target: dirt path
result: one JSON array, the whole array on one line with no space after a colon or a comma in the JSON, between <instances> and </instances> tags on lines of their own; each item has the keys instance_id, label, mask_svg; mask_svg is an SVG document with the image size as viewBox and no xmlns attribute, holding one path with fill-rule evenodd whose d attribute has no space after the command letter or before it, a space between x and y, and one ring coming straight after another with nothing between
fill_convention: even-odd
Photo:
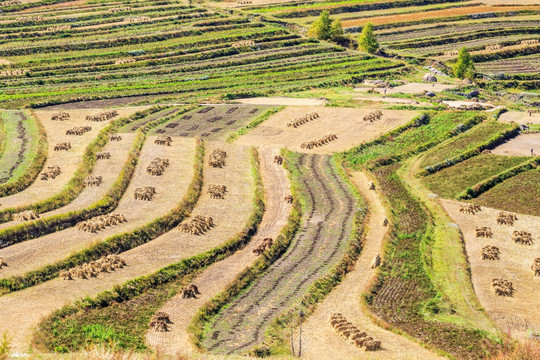
<instances>
[{"instance_id":1,"label":"dirt path","mask_svg":"<svg viewBox=\"0 0 540 360\"><path fill-rule=\"evenodd\" d=\"M511 156L531 156L531 150L532 148L535 155L540 155L540 133L532 133L530 134L522 134L516 137L511 139L492 150L492 154Z\"/></svg>"},{"instance_id":2,"label":"dirt path","mask_svg":"<svg viewBox=\"0 0 540 360\"><path fill-rule=\"evenodd\" d=\"M359 108L343 108L308 106L291 106L273 115L267 120L245 135L239 137L235 143L242 144L258 144L271 147L286 147L291 150L299 152L325 154L347 150L357 145L376 139L381 135L411 120L419 112L404 110L382 110L382 118L373 122L363 120L364 116L375 111L377 107L368 106ZM335 134L338 138L320 147L315 147L308 150L301 147L302 143L314 140L328 134ZM288 123L311 112L316 112L320 117L296 127L287 127Z\"/></svg>"},{"instance_id":3,"label":"dirt path","mask_svg":"<svg viewBox=\"0 0 540 360\"><path fill-rule=\"evenodd\" d=\"M123 140L119 142L114 141L107 144L103 151L111 152L111 158L97 161L93 171L92 175L102 177L103 181L99 187L87 187L71 202L65 206L39 215L41 219L46 218L51 216L84 209L99 201L109 191L125 164L132 145L135 138L135 134L122 134ZM25 221L12 221L0 224L0 230L23 223Z\"/></svg>"},{"instance_id":4,"label":"dirt path","mask_svg":"<svg viewBox=\"0 0 540 360\"><path fill-rule=\"evenodd\" d=\"M244 104L265 105L272 105L279 106L283 105L288 106L323 106L326 104L326 100L306 98L298 98L276 97L270 97L266 98L262 97L254 97L256 98L235 99L234 101Z\"/></svg>"},{"instance_id":5,"label":"dirt path","mask_svg":"<svg viewBox=\"0 0 540 360\"><path fill-rule=\"evenodd\" d=\"M473 215L460 213L459 209L462 203L457 201L440 199L440 203L459 226L464 236L466 248L472 274L472 281L475 293L488 314L502 332L510 332L513 337L525 338L530 330L540 332L540 297L535 295L540 294L540 277L534 276L531 266L535 258L540 258L540 217L518 214L514 226L498 225L496 219L500 210L483 207L481 211ZM493 278L501 278L512 282L515 292L512 297L495 296L490 283ZM512 241L512 234L514 230L532 232L533 245L522 245ZM500 253L500 260L490 261L481 259L482 248L487 245L498 246ZM476 237L476 226L485 226L490 227L493 234L492 238Z\"/></svg>"},{"instance_id":6,"label":"dirt path","mask_svg":"<svg viewBox=\"0 0 540 360\"><path fill-rule=\"evenodd\" d=\"M219 145L225 148L228 154L226 167L222 169L205 167L205 180L209 183L224 183L228 189L225 200L212 199L205 193L193 211L193 215L213 216L216 226L203 235L199 236L183 233L176 228L161 236L143 245L125 252L119 255L127 262L128 266L110 273L102 273L88 280L79 279L71 281L57 279L17 292L0 297L0 333L7 329L13 339L13 351L26 351L32 331L42 317L63 306L86 296L93 297L99 293L131 279L152 273L172 263L176 263L183 259L218 246L243 229L252 211L251 199L254 189L253 177L251 175L249 148ZM177 203L183 197L187 188L176 187ZM193 154L189 153L184 155L193 160ZM203 285L199 288L204 292L206 287ZM209 151L213 146L209 144Z\"/></svg>"},{"instance_id":7,"label":"dirt path","mask_svg":"<svg viewBox=\"0 0 540 360\"><path fill-rule=\"evenodd\" d=\"M319 155L301 155L298 167L302 174L299 180L303 183L301 191L306 192L306 212L301 230L285 254L278 260L244 293L224 310L213 325L211 333L203 342L204 347L215 353L229 354L242 352L261 342L265 331L275 317L298 301L314 281L327 273L343 254L350 234L355 202L350 190L338 176L328 157Z\"/></svg>"},{"instance_id":8,"label":"dirt path","mask_svg":"<svg viewBox=\"0 0 540 360\"><path fill-rule=\"evenodd\" d=\"M115 234L135 229L158 217L165 215L181 200L189 185L193 176L193 162L195 147L195 140L186 138L174 138L170 146L162 146L154 144L155 137L148 137L140 155L136 169L131 182L117 208L114 212L124 215L128 221L122 224L109 227L97 233L93 233L80 231L75 228L70 228L35 239L19 243L0 250L0 255L10 266L0 269L0 278L21 275L31 270L37 269L65 258L71 253L83 250L94 243L102 241ZM151 176L145 171L148 164L156 157L169 159L170 165L164 172L162 176ZM133 195L136 188L149 185L154 186L157 192L152 201L135 200Z\"/></svg>"},{"instance_id":9,"label":"dirt path","mask_svg":"<svg viewBox=\"0 0 540 360\"><path fill-rule=\"evenodd\" d=\"M382 252L383 240L387 230L382 224L386 217L386 213L376 191L368 190L370 180L363 172L355 172L351 178L367 202L370 210L368 229L364 247L353 271L348 274L340 285L331 292L304 324L302 342L302 358L315 360L352 359L431 359L440 358L418 344L406 338L385 330L374 324L366 313L366 309L361 306L361 293L367 291L375 275L375 270L370 267L372 260L377 254ZM366 331L370 336L382 342L382 350L375 353L366 352L347 342L334 331L330 324L330 316L336 312L340 312L350 321L362 331Z\"/></svg>"},{"instance_id":10,"label":"dirt path","mask_svg":"<svg viewBox=\"0 0 540 360\"><path fill-rule=\"evenodd\" d=\"M440 92L444 90L458 87L457 85L453 85L437 83L408 83L408 84L392 87L386 89L386 94L402 93L411 94L421 94L425 91L436 92ZM367 86L366 87L356 88L353 90L361 92L366 92L372 88ZM384 88L373 88L373 90L381 94L385 94Z\"/></svg>"},{"instance_id":11,"label":"dirt path","mask_svg":"<svg viewBox=\"0 0 540 360\"><path fill-rule=\"evenodd\" d=\"M35 113L45 128L48 140L48 157L43 167L58 165L61 170L61 174L54 179L42 180L38 177L33 184L21 192L0 199L0 209L29 205L46 199L61 191L73 176L77 168L81 161L86 148L95 138L102 129L108 125L110 121L98 122L91 122L85 121L86 115L96 114L102 111L70 111L71 119L66 121L50 121L51 115L58 111L40 110L36 110ZM66 130L78 126L91 126L92 130L86 133L82 136L69 136L65 134ZM70 142L72 148L67 151L54 151L55 145L61 142ZM136 108L118 109L118 111L121 117L130 115L140 109Z\"/></svg>"},{"instance_id":12,"label":"dirt path","mask_svg":"<svg viewBox=\"0 0 540 360\"><path fill-rule=\"evenodd\" d=\"M147 341L157 352L173 355L179 353L187 354L195 351L188 332L188 326L200 307L217 294L224 290L227 284L233 281L238 274L253 263L257 258L252 250L259 245L262 239L269 237L275 239L278 235L282 227L286 224L290 209L290 205L281 200L289 193L289 184L284 168L273 163L273 157L278 154L277 148L260 150L261 162L261 173L266 192L266 210L258 231L253 240L243 249L222 261L212 265L199 276L194 281L203 292L197 299L185 299L179 294L173 298L160 310L169 314L172 322L169 332L157 332L150 330L147 334Z\"/></svg>"}]
</instances>

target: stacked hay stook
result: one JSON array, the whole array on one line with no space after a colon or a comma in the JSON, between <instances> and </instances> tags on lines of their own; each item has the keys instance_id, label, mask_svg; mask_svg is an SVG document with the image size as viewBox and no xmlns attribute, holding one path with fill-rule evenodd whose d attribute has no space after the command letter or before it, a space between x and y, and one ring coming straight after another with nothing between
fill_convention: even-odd
<instances>
[{"instance_id":1,"label":"stacked hay stook","mask_svg":"<svg viewBox=\"0 0 540 360\"><path fill-rule=\"evenodd\" d=\"M0 257L0 270L3 267L7 267L8 265L2 257Z\"/></svg>"},{"instance_id":2,"label":"stacked hay stook","mask_svg":"<svg viewBox=\"0 0 540 360\"><path fill-rule=\"evenodd\" d=\"M100 152L96 154L96 158L99 159L110 159L111 155L110 152Z\"/></svg>"},{"instance_id":3,"label":"stacked hay stook","mask_svg":"<svg viewBox=\"0 0 540 360\"><path fill-rule=\"evenodd\" d=\"M533 272L535 276L540 276L540 258L536 258L533 263L531 267L531 269Z\"/></svg>"},{"instance_id":4,"label":"stacked hay stook","mask_svg":"<svg viewBox=\"0 0 540 360\"><path fill-rule=\"evenodd\" d=\"M232 44L231 46L235 48L239 48L244 47L253 46L255 45L255 41L253 40L240 40L242 41L238 41Z\"/></svg>"},{"instance_id":5,"label":"stacked hay stook","mask_svg":"<svg viewBox=\"0 0 540 360\"><path fill-rule=\"evenodd\" d=\"M165 168L169 166L169 160L167 159L155 158L148 166L146 170L148 174L155 176L160 176L164 173Z\"/></svg>"},{"instance_id":6,"label":"stacked hay stook","mask_svg":"<svg viewBox=\"0 0 540 360\"><path fill-rule=\"evenodd\" d=\"M282 156L278 155L277 154L274 158L274 163L278 165L282 165L283 164L283 160L284 160Z\"/></svg>"},{"instance_id":7,"label":"stacked hay stook","mask_svg":"<svg viewBox=\"0 0 540 360\"><path fill-rule=\"evenodd\" d=\"M479 205L473 204L468 204L466 205L461 205L459 211L461 213L470 214L474 215L478 212L483 210L481 208Z\"/></svg>"},{"instance_id":8,"label":"stacked hay stook","mask_svg":"<svg viewBox=\"0 0 540 360\"><path fill-rule=\"evenodd\" d=\"M59 112L52 115L51 118L52 121L63 121L70 120L70 116L69 113L65 112Z\"/></svg>"},{"instance_id":9,"label":"stacked hay stook","mask_svg":"<svg viewBox=\"0 0 540 360\"><path fill-rule=\"evenodd\" d=\"M182 293L182 297L185 298L198 298L195 296L200 294L200 293L197 286L193 284L191 284L183 288Z\"/></svg>"},{"instance_id":10,"label":"stacked hay stook","mask_svg":"<svg viewBox=\"0 0 540 360\"><path fill-rule=\"evenodd\" d=\"M216 149L210 154L209 159L209 165L215 168L221 168L225 166L225 159L227 155L226 152L220 149Z\"/></svg>"},{"instance_id":11,"label":"stacked hay stook","mask_svg":"<svg viewBox=\"0 0 540 360\"><path fill-rule=\"evenodd\" d=\"M517 215L509 213L505 213L504 211L500 211L497 218L497 224L502 225L506 225L513 226L514 222L517 221Z\"/></svg>"},{"instance_id":12,"label":"stacked hay stook","mask_svg":"<svg viewBox=\"0 0 540 360\"><path fill-rule=\"evenodd\" d=\"M494 236L490 227L476 227L476 237L492 238Z\"/></svg>"},{"instance_id":13,"label":"stacked hay stook","mask_svg":"<svg viewBox=\"0 0 540 360\"><path fill-rule=\"evenodd\" d=\"M285 195L284 201L289 204L292 204L294 199L293 200L293 196L291 195L287 195L286 197Z\"/></svg>"},{"instance_id":14,"label":"stacked hay stook","mask_svg":"<svg viewBox=\"0 0 540 360\"><path fill-rule=\"evenodd\" d=\"M373 122L382 118L383 114L381 110L376 110L376 111L369 113L363 117L363 121L369 122Z\"/></svg>"},{"instance_id":15,"label":"stacked hay stook","mask_svg":"<svg viewBox=\"0 0 540 360\"><path fill-rule=\"evenodd\" d=\"M329 142L337 139L337 135L333 134L327 134L317 139L307 142L302 143L301 146L302 149L311 149L315 147L320 147L327 144Z\"/></svg>"},{"instance_id":16,"label":"stacked hay stook","mask_svg":"<svg viewBox=\"0 0 540 360\"><path fill-rule=\"evenodd\" d=\"M83 134L92 130L92 127L88 126L83 126L81 127L77 127L70 129L66 130L66 135L71 135L82 136Z\"/></svg>"},{"instance_id":17,"label":"stacked hay stook","mask_svg":"<svg viewBox=\"0 0 540 360\"><path fill-rule=\"evenodd\" d=\"M82 231L95 233L100 230L104 229L109 226L112 226L127 222L127 219L123 215L116 213L111 213L113 214L108 214L95 217L85 221L79 222L76 226L78 230Z\"/></svg>"},{"instance_id":18,"label":"stacked hay stook","mask_svg":"<svg viewBox=\"0 0 540 360\"><path fill-rule=\"evenodd\" d=\"M61 270L59 276L65 280L72 280L76 278L85 279L92 277L96 277L99 273L104 272L109 272L127 266L126 262L119 256L115 254L104 256L97 260L89 263L83 264L69 270Z\"/></svg>"},{"instance_id":19,"label":"stacked hay stook","mask_svg":"<svg viewBox=\"0 0 540 360\"><path fill-rule=\"evenodd\" d=\"M60 175L61 171L59 166L57 165L53 165L51 166L47 166L47 168L41 173L41 177L39 178L42 180L54 179L58 176Z\"/></svg>"},{"instance_id":20,"label":"stacked hay stook","mask_svg":"<svg viewBox=\"0 0 540 360\"><path fill-rule=\"evenodd\" d=\"M515 290L514 290L512 282L508 281L509 280L500 279L494 278L496 279L492 279L492 286L496 295L501 296L512 297L513 295Z\"/></svg>"},{"instance_id":21,"label":"stacked hay stook","mask_svg":"<svg viewBox=\"0 0 540 360\"><path fill-rule=\"evenodd\" d=\"M70 142L59 142L61 143L57 143L54 147L54 151L67 151L72 148Z\"/></svg>"},{"instance_id":22,"label":"stacked hay stook","mask_svg":"<svg viewBox=\"0 0 540 360\"><path fill-rule=\"evenodd\" d=\"M150 328L155 331L160 332L168 332L169 330L169 325L172 324L169 315L163 312L158 312L156 313L155 313L151 320L150 324Z\"/></svg>"},{"instance_id":23,"label":"stacked hay stook","mask_svg":"<svg viewBox=\"0 0 540 360\"><path fill-rule=\"evenodd\" d=\"M311 112L306 114L305 114L300 117L293 120L288 123L287 123L286 127L291 127L296 128L311 121L320 117L318 113L316 112Z\"/></svg>"},{"instance_id":24,"label":"stacked hay stook","mask_svg":"<svg viewBox=\"0 0 540 360\"><path fill-rule=\"evenodd\" d=\"M155 187L149 186L143 186L145 187L140 187L136 188L134 194L134 198L137 200L151 201L156 193Z\"/></svg>"},{"instance_id":25,"label":"stacked hay stook","mask_svg":"<svg viewBox=\"0 0 540 360\"><path fill-rule=\"evenodd\" d=\"M258 256L268 249L273 245L273 239L271 238L265 238L259 246L253 250L253 254L254 253Z\"/></svg>"},{"instance_id":26,"label":"stacked hay stook","mask_svg":"<svg viewBox=\"0 0 540 360\"><path fill-rule=\"evenodd\" d=\"M198 215L193 218L187 222L180 225L179 230L183 232L195 235L201 235L205 233L213 227L215 226L214 222L212 217L206 217Z\"/></svg>"},{"instance_id":27,"label":"stacked hay stook","mask_svg":"<svg viewBox=\"0 0 540 360\"><path fill-rule=\"evenodd\" d=\"M121 135L117 134L110 134L109 137L109 141L121 141L122 139Z\"/></svg>"},{"instance_id":28,"label":"stacked hay stook","mask_svg":"<svg viewBox=\"0 0 540 360\"><path fill-rule=\"evenodd\" d=\"M532 235L530 232L522 231L514 231L513 234L512 240L517 243L524 245L533 245Z\"/></svg>"},{"instance_id":29,"label":"stacked hay stook","mask_svg":"<svg viewBox=\"0 0 540 360\"><path fill-rule=\"evenodd\" d=\"M98 176L90 175L84 180L84 187L97 186L95 187L100 186L103 180L102 176Z\"/></svg>"},{"instance_id":30,"label":"stacked hay stook","mask_svg":"<svg viewBox=\"0 0 540 360\"><path fill-rule=\"evenodd\" d=\"M87 115L86 117L86 121L100 122L109 120L110 119L119 115L119 113L115 110L109 110L111 111L107 111L94 115Z\"/></svg>"},{"instance_id":31,"label":"stacked hay stook","mask_svg":"<svg viewBox=\"0 0 540 360\"><path fill-rule=\"evenodd\" d=\"M37 219L39 218L39 214L38 214L33 210L26 210L21 212L12 215L12 219L15 221L27 221Z\"/></svg>"},{"instance_id":32,"label":"stacked hay stook","mask_svg":"<svg viewBox=\"0 0 540 360\"><path fill-rule=\"evenodd\" d=\"M339 335L347 341L352 344L360 348L365 351L375 351L381 349L381 341L376 341L365 332L361 332L358 328L348 321L342 314L338 313L331 314L330 324Z\"/></svg>"},{"instance_id":33,"label":"stacked hay stook","mask_svg":"<svg viewBox=\"0 0 540 360\"><path fill-rule=\"evenodd\" d=\"M487 245L482 248L482 253L481 253L483 261L484 260L500 260L500 251L498 247L489 245Z\"/></svg>"},{"instance_id":34,"label":"stacked hay stook","mask_svg":"<svg viewBox=\"0 0 540 360\"><path fill-rule=\"evenodd\" d=\"M170 146L172 141L172 138L169 136L159 136L155 139L154 143L158 145L163 145Z\"/></svg>"},{"instance_id":35,"label":"stacked hay stook","mask_svg":"<svg viewBox=\"0 0 540 360\"><path fill-rule=\"evenodd\" d=\"M214 185L210 184L208 188L208 191L207 191L211 198L218 199L224 199L225 194L227 190L225 185Z\"/></svg>"}]
</instances>

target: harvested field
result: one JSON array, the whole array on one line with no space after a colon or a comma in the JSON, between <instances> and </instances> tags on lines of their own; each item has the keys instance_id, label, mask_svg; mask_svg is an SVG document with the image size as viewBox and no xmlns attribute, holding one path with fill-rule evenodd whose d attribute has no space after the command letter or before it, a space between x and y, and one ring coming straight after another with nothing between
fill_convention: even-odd
<instances>
[{"instance_id":1,"label":"harvested field","mask_svg":"<svg viewBox=\"0 0 540 360\"><path fill-rule=\"evenodd\" d=\"M382 225L387 216L386 212L376 191L369 190L370 181L364 172L356 172L351 175L353 181L368 204L369 214L368 232L366 236L362 251L353 271L347 274L345 278L325 299L307 319L304 324L302 341L303 351L302 358L315 360L354 359L437 359L442 358L425 349L420 345L406 338L381 328L371 320L369 312L361 303L361 294L368 291L376 270L370 266L376 254L383 254L383 240L388 228ZM366 331L371 336L381 341L382 349L373 353L364 351L357 347L347 342L336 333L330 323L330 315L337 312L343 314L346 318L357 326L360 331Z\"/></svg>"},{"instance_id":2,"label":"harvested field","mask_svg":"<svg viewBox=\"0 0 540 360\"><path fill-rule=\"evenodd\" d=\"M350 189L337 174L330 157L319 155L299 155L295 165L300 173L300 191L306 198L305 213L300 230L285 254L280 258L244 292L218 315L203 342L205 348L216 353L227 354L243 352L263 341L264 334L273 319L300 299L314 281L323 276L341 259L347 245L355 212L355 201Z\"/></svg>"},{"instance_id":3,"label":"harvested field","mask_svg":"<svg viewBox=\"0 0 540 360\"><path fill-rule=\"evenodd\" d=\"M165 215L181 200L193 176L193 168L192 164L195 146L194 139L175 138L170 147L160 146L153 143L155 137L149 136L143 148L132 181L114 212L123 214L128 221L120 225L107 228L96 233L82 232L73 227L35 239L16 244L0 250L0 257L8 258L12 266L1 270L0 277L4 278L24 274L30 270L34 270L63 259L73 252L80 251L97 242L104 240L112 235L135 229L158 217ZM162 176L156 177L149 175L146 171L147 164L157 157L168 158L171 164ZM142 201L134 199L133 195L136 188L150 184L156 188L156 193L152 201Z\"/></svg>"},{"instance_id":4,"label":"harvested field","mask_svg":"<svg viewBox=\"0 0 540 360\"><path fill-rule=\"evenodd\" d=\"M418 113L413 111L384 110L382 119L374 122L363 121L363 117L374 110L373 108L344 108L295 106L287 108L272 116L262 124L244 136L239 137L237 144L257 144L275 147L284 147L296 151L314 153L329 153L346 150L356 145L373 140L382 134L410 121ZM337 135L337 139L321 147L317 147L309 150L301 148L301 144L323 136L330 133ZM287 123L309 112L317 112L320 117L298 128L286 127Z\"/></svg>"},{"instance_id":5,"label":"harvested field","mask_svg":"<svg viewBox=\"0 0 540 360\"><path fill-rule=\"evenodd\" d=\"M40 110L36 110L35 113L46 129L49 147L48 152L49 155L44 165L44 170L49 166L56 165L60 167L61 173L56 178L47 180L42 180L38 177L33 184L23 191L7 197L2 198L0 209L29 205L46 199L61 191L73 176L78 166L81 161L86 148L95 138L101 129L107 126L108 122L91 122L92 130L84 134L84 136L69 136L65 134L66 130L74 127L85 126L89 124L85 119L86 115L98 114L101 111L69 111L71 119L66 121L51 121L50 117L58 111ZM54 151L55 144L67 141L71 143L70 151ZM139 110L138 108L130 108L128 109L119 109L118 111L121 117L130 115Z\"/></svg>"},{"instance_id":6,"label":"harvested field","mask_svg":"<svg viewBox=\"0 0 540 360\"><path fill-rule=\"evenodd\" d=\"M188 330L188 326L200 307L221 291L244 269L252 264L257 258L252 252L264 238L277 238L281 228L286 224L290 206L281 200L289 193L288 180L284 168L273 163L274 156L278 154L277 150L265 149L260 151L261 161L261 173L266 193L266 210L258 231L251 242L243 249L224 260L212 265L201 274L194 279L193 283L197 284L203 293L195 299L184 299L180 293L168 301L164 307L159 310L168 313L172 322L169 332L157 332L150 330L147 334L147 341L155 350L161 353L173 355L177 353L189 354L195 351Z\"/></svg>"},{"instance_id":7,"label":"harvested field","mask_svg":"<svg viewBox=\"0 0 540 360\"><path fill-rule=\"evenodd\" d=\"M212 199L207 195L203 194L194 210L193 215L213 216L216 226L206 234L199 236L183 233L176 228L145 244L122 253L121 257L126 261L128 267L108 273L103 273L87 280L80 279L68 281L58 278L27 289L0 297L0 316L8 322L0 324L0 331L9 330L16 340L13 345L15 351L24 351L28 346L32 327L36 326L41 317L67 304L86 296L94 297L99 293L131 279L152 273L169 264L176 263L183 259L213 248L221 244L243 229L252 211L251 198L253 194L253 179L251 175L249 148L219 144L220 148L225 148L228 153L230 167L221 169L205 167L205 181L220 181L227 185L228 195L224 200ZM190 163L183 169L174 168L174 159L167 172L173 173L178 179L179 174L187 173L187 182L191 181ZM177 204L185 193L187 186L182 186L175 180L175 200ZM174 153L183 152L182 159L193 159L193 153L177 147L172 146ZM192 140L175 138L175 142L194 144ZM22 317L23 309L31 306L33 311ZM155 212L145 216L153 218L160 215ZM199 287L203 293L205 288L202 283ZM138 208L144 214L150 211ZM209 150L216 146L210 143ZM165 202L162 198L160 202L153 206ZM17 327L7 325L17 323ZM164 149L170 147L158 147Z\"/></svg>"},{"instance_id":8,"label":"harvested field","mask_svg":"<svg viewBox=\"0 0 540 360\"><path fill-rule=\"evenodd\" d=\"M522 134L504 143L492 150L493 154L509 156L523 156L540 155L540 133L534 133L532 134ZM533 150L533 154L531 153L531 149Z\"/></svg>"},{"instance_id":9,"label":"harvested field","mask_svg":"<svg viewBox=\"0 0 540 360\"><path fill-rule=\"evenodd\" d=\"M134 132L148 123L168 116L172 116L183 109L182 107L170 107L163 110L155 113L140 119L134 121L126 125L119 129L119 133Z\"/></svg>"},{"instance_id":10,"label":"harvested field","mask_svg":"<svg viewBox=\"0 0 540 360\"><path fill-rule=\"evenodd\" d=\"M85 187L83 191L71 202L65 206L59 208L45 213L40 213L40 218L44 218L73 211L81 210L90 206L100 200L109 190L117 178L122 169L126 163L128 154L135 139L135 134L122 134L123 140L120 142L113 141L108 143L105 147L103 151L112 153L110 159L97 160L92 173L95 176L102 176L102 181L99 187ZM4 229L19 223L20 225L20 221L12 221L0 224L0 229Z\"/></svg>"},{"instance_id":11,"label":"harvested field","mask_svg":"<svg viewBox=\"0 0 540 360\"><path fill-rule=\"evenodd\" d=\"M528 112L508 111L500 115L499 121L504 122L515 122L519 124L525 124L523 125L532 124L540 124L540 112L537 112L529 114Z\"/></svg>"},{"instance_id":12,"label":"harvested field","mask_svg":"<svg viewBox=\"0 0 540 360\"><path fill-rule=\"evenodd\" d=\"M206 140L224 140L231 132L235 131L249 123L253 119L265 112L270 107L262 106L230 105L208 105L202 108L198 108L164 124L152 131L152 134L167 136L200 137Z\"/></svg>"},{"instance_id":13,"label":"harvested field","mask_svg":"<svg viewBox=\"0 0 540 360\"><path fill-rule=\"evenodd\" d=\"M472 201L477 204L489 207L533 215L540 216L540 202L536 201L540 192L540 169L536 169L521 173L498 184L489 190L483 193Z\"/></svg>"},{"instance_id":14,"label":"harvested field","mask_svg":"<svg viewBox=\"0 0 540 360\"><path fill-rule=\"evenodd\" d=\"M326 101L319 99L301 98L279 97L263 97L265 98L257 97L253 97L255 98L237 99L235 101L243 104L262 105L285 106L321 106L325 105Z\"/></svg>"},{"instance_id":15,"label":"harvested field","mask_svg":"<svg viewBox=\"0 0 540 360\"><path fill-rule=\"evenodd\" d=\"M455 85L444 84L438 83L408 83L408 84L392 87L386 88L386 94L390 95L395 93L416 94L422 94L426 91L435 92L440 92L447 89L452 89L458 87ZM353 90L363 92L372 89L371 87L360 87ZM381 94L384 94L385 88L373 88L373 90Z\"/></svg>"},{"instance_id":16,"label":"harvested field","mask_svg":"<svg viewBox=\"0 0 540 360\"><path fill-rule=\"evenodd\" d=\"M481 211L473 215L462 214L458 211L461 203L453 201L441 200L442 205L460 227L465 239L466 250L471 267L473 287L482 305L501 331L508 332L514 337L523 339L528 335L528 331L540 331L540 297L532 295L540 293L540 282L530 268L534 260L540 253L540 241L536 238L540 230L540 217L517 214L517 219L513 226L498 225L496 220L500 210L483 207ZM496 296L491 287L491 282L495 277L511 281L515 290L514 295L510 297ZM515 230L532 232L535 236L533 245L522 245L511 240ZM500 260L493 261L483 260L481 254L482 248L487 245L496 245L500 251ZM493 238L477 238L475 232L476 226L487 226L492 228Z\"/></svg>"}]
</instances>

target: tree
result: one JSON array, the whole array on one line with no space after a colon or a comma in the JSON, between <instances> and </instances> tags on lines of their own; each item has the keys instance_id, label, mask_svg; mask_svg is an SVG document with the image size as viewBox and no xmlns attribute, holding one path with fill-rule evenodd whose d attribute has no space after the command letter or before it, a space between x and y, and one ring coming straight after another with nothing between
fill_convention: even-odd
<instances>
[{"instance_id":1,"label":"tree","mask_svg":"<svg viewBox=\"0 0 540 360\"><path fill-rule=\"evenodd\" d=\"M466 47L460 49L458 57L453 67L454 75L461 79L467 78L472 79L474 75L475 68L473 62L469 53Z\"/></svg>"},{"instance_id":2,"label":"tree","mask_svg":"<svg viewBox=\"0 0 540 360\"><path fill-rule=\"evenodd\" d=\"M332 25L328 10L324 10L321 14L318 20L314 21L307 34L312 37L316 37L317 39L326 40L330 39L332 36Z\"/></svg>"},{"instance_id":3,"label":"tree","mask_svg":"<svg viewBox=\"0 0 540 360\"><path fill-rule=\"evenodd\" d=\"M358 46L360 50L370 53L374 53L379 47L377 40L373 32L373 25L368 22L364 27L359 37L358 41L359 45Z\"/></svg>"}]
</instances>

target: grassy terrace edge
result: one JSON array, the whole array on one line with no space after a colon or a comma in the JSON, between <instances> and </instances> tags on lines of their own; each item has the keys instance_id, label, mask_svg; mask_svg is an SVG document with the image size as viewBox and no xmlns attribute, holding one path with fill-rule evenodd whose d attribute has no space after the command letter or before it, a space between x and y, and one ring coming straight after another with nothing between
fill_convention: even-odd
<instances>
[{"instance_id":1,"label":"grassy terrace edge","mask_svg":"<svg viewBox=\"0 0 540 360\"><path fill-rule=\"evenodd\" d=\"M101 309L114 304L132 299L157 286L170 283L180 278L191 275L203 269L216 262L224 259L247 245L257 231L265 210L265 196L260 169L260 162L257 150L252 147L252 172L255 184L255 189L252 202L253 210L244 229L220 246L201 254L190 257L179 262L168 266L150 275L130 280L119 286L115 286L113 290L103 292L93 298L85 298L72 305L68 305L56 311L41 322L33 338L33 343L37 346L53 351L60 349L74 350L59 344L48 342L47 334L54 332L55 326L59 326L64 318L75 316L78 311ZM175 292L169 292L168 287L162 290L168 293L167 298L174 296ZM138 334L143 337L148 325ZM202 163L204 156L199 158L201 162L201 170L200 174L202 178ZM109 342L103 345L111 347L115 345ZM151 318L146 316L146 326ZM156 307L154 311L160 310Z\"/></svg>"}]
</instances>

